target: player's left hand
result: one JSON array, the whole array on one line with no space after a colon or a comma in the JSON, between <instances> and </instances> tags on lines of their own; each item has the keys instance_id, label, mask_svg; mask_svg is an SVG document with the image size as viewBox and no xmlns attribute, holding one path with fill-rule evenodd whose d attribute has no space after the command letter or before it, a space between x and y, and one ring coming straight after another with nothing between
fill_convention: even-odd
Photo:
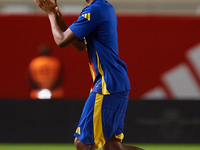
<instances>
[{"instance_id":1,"label":"player's left hand","mask_svg":"<svg viewBox=\"0 0 200 150\"><path fill-rule=\"evenodd\" d=\"M56 6L57 4L55 0L54 3L50 0L34 0L39 7L48 15L52 13L55 13L55 7L58 7Z\"/></svg>"}]
</instances>

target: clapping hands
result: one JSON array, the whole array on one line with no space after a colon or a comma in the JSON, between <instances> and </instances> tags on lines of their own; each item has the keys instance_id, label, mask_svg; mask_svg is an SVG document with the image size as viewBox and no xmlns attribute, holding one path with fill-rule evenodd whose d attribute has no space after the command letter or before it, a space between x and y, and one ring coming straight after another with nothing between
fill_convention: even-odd
<instances>
[{"instance_id":1,"label":"clapping hands","mask_svg":"<svg viewBox=\"0 0 200 150\"><path fill-rule=\"evenodd\" d=\"M57 13L58 10L57 5L57 0L53 0L55 1L53 2L50 0L34 0L39 7L48 15L52 13Z\"/></svg>"}]
</instances>

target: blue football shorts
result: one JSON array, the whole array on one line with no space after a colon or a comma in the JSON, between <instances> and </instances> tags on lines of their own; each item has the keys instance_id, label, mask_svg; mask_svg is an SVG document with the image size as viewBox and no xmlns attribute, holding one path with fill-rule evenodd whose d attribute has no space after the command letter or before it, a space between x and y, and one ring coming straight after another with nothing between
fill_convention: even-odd
<instances>
[{"instance_id":1,"label":"blue football shorts","mask_svg":"<svg viewBox=\"0 0 200 150\"><path fill-rule=\"evenodd\" d=\"M85 144L92 145L97 149L103 147L104 144L114 135L115 135L115 137L121 141L124 137L123 133L125 113L127 108L128 102L128 97L129 91L123 91L125 92L121 92L114 94L108 95L104 95L96 93L91 92L85 104L81 117L79 121L78 126L74 135L76 137L83 143Z\"/></svg>"}]
</instances>

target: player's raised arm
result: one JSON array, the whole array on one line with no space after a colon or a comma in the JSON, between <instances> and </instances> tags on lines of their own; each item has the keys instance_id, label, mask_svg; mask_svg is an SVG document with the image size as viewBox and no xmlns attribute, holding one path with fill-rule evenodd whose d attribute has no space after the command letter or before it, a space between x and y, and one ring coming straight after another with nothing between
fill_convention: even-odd
<instances>
[{"instance_id":1,"label":"player's raised arm","mask_svg":"<svg viewBox=\"0 0 200 150\"><path fill-rule=\"evenodd\" d=\"M63 32L67 30L67 29L70 30L70 32L73 32L69 29L68 28L68 26L63 19L62 14L58 8L59 7L56 7L56 13L57 17L56 15L57 22L60 28ZM85 50L86 48L85 42L82 40L82 41L77 38L74 40L73 40L71 44L78 50L81 51ZM57 4L55 5L57 6Z\"/></svg>"},{"instance_id":2,"label":"player's raised arm","mask_svg":"<svg viewBox=\"0 0 200 150\"><path fill-rule=\"evenodd\" d=\"M82 41L77 38L73 32L69 29L67 25L62 18L62 14L61 13L57 7L57 2L58 1L54 0L54 4L51 0L34 0L39 7L48 15L50 22L53 35L54 39L56 43L59 47L65 47L69 45L70 44L72 44L77 50L82 51L86 49L86 46L83 40Z\"/></svg>"}]
</instances>

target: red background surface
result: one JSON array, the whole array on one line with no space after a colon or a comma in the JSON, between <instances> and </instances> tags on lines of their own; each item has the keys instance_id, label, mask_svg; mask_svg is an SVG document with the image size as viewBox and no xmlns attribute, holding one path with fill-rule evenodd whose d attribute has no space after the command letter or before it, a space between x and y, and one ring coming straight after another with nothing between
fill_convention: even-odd
<instances>
[{"instance_id":1,"label":"red background surface","mask_svg":"<svg viewBox=\"0 0 200 150\"><path fill-rule=\"evenodd\" d=\"M157 86L162 84L160 81L160 75L180 63L186 61L185 54L187 50L200 42L200 17L180 16L128 16L118 15L118 21L119 49L119 55L123 61L125 61L128 67L128 75L130 79L132 89L130 93L130 99L139 98L146 92ZM27 69L30 61L38 55L37 51L39 46L43 44L50 44L53 48L53 54L61 60L64 66L65 74L65 78L63 82L63 86L65 91L65 99L87 99L92 81L90 74L87 60L88 60L86 52L78 52L71 46L62 49L58 48L53 39L48 18L45 16L0 16L0 69L0 98L17 99L24 99L29 98L30 87L27 81ZM69 25L78 18L76 16L64 16L64 18Z\"/></svg>"}]
</instances>

